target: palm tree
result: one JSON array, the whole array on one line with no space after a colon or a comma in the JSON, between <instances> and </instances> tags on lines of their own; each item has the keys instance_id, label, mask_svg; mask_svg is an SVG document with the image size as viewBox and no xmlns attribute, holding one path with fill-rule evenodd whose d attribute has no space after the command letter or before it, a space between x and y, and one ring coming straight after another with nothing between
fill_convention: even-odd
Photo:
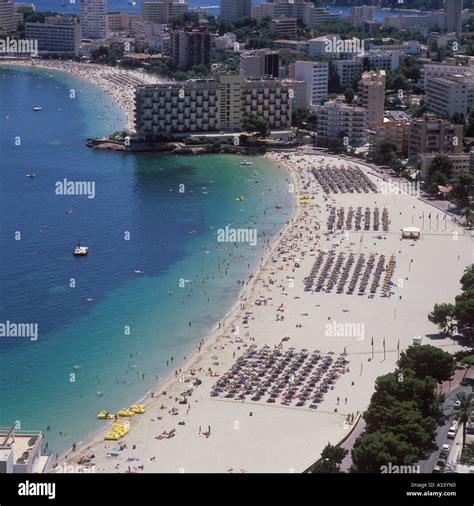
<instances>
[{"instance_id":1,"label":"palm tree","mask_svg":"<svg viewBox=\"0 0 474 506\"><path fill-rule=\"evenodd\" d=\"M463 449L466 444L466 439L467 423L470 419L470 417L472 410L472 394L467 394L464 392L460 392L456 394L456 400L459 401L459 405L454 407L453 413L455 414L455 418L459 421L458 422L463 424Z\"/></svg>"}]
</instances>

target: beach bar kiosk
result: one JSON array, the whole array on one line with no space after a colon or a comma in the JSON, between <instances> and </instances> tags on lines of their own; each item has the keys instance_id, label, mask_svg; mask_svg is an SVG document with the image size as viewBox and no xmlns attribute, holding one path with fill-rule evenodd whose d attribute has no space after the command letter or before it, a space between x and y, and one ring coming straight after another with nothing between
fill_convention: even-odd
<instances>
[{"instance_id":1,"label":"beach bar kiosk","mask_svg":"<svg viewBox=\"0 0 474 506\"><path fill-rule=\"evenodd\" d=\"M421 232L419 228L415 227L405 227L401 229L402 237L402 239L412 239L419 240L421 236Z\"/></svg>"}]
</instances>

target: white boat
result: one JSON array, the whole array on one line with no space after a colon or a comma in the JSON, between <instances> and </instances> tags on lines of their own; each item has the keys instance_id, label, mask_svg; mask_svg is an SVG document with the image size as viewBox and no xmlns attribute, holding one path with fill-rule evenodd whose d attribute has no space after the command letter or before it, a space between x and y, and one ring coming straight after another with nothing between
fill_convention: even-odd
<instances>
[{"instance_id":1,"label":"white boat","mask_svg":"<svg viewBox=\"0 0 474 506\"><path fill-rule=\"evenodd\" d=\"M76 256L85 256L89 254L89 248L86 246L81 246L79 243L75 248L73 254Z\"/></svg>"},{"instance_id":2,"label":"white boat","mask_svg":"<svg viewBox=\"0 0 474 506\"><path fill-rule=\"evenodd\" d=\"M35 173L31 172L28 172L25 177L29 178L33 178L35 177Z\"/></svg>"},{"instance_id":3,"label":"white boat","mask_svg":"<svg viewBox=\"0 0 474 506\"><path fill-rule=\"evenodd\" d=\"M42 107L38 105L37 105L33 107L33 111L37 111L36 112L42 111Z\"/></svg>"},{"instance_id":4,"label":"white boat","mask_svg":"<svg viewBox=\"0 0 474 506\"><path fill-rule=\"evenodd\" d=\"M242 162L239 164L242 166L253 166L254 164L255 163L246 160Z\"/></svg>"}]
</instances>

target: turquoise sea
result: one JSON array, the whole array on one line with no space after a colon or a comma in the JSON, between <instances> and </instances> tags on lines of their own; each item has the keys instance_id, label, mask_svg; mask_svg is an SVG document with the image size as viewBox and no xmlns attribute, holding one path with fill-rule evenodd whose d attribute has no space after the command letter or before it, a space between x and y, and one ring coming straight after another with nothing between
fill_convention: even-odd
<instances>
[{"instance_id":1,"label":"turquoise sea","mask_svg":"<svg viewBox=\"0 0 474 506\"><path fill-rule=\"evenodd\" d=\"M265 241L275 236L292 214L295 199L288 192L289 174L259 157L251 167L240 166L243 157L213 155L188 157L150 154L135 155L91 150L85 146L85 139L123 128L125 118L113 99L96 86L67 75L48 71L0 67L0 322L38 323L39 335L37 342L25 337L0 337L0 426L18 424L23 430L43 430L52 452L61 452L101 426L95 415L102 409L117 410L140 398L160 379L171 373L236 302L241 287L237 281L246 279L263 255ZM233 228L257 228L258 245L217 243L217 230L228 225ZM95 197L55 194L56 183L63 180L95 183ZM75 258L71 251L78 241L92 249L89 257ZM42 112L33 112L34 105L42 105ZM246 199L240 203L235 200L240 195ZM31 170L35 178L24 177ZM173 364L165 365L172 355ZM73 89L77 98L70 98Z\"/></svg>"}]
</instances>

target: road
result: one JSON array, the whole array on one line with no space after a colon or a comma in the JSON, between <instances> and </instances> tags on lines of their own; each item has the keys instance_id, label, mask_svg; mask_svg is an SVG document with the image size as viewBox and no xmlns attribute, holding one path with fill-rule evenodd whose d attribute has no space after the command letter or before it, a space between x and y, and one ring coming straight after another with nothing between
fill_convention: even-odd
<instances>
[{"instance_id":1,"label":"road","mask_svg":"<svg viewBox=\"0 0 474 506\"><path fill-rule=\"evenodd\" d=\"M437 450L430 455L428 459L418 462L420 469L420 473L431 473L433 468L436 464L442 444L451 444L451 451L448 460L448 465L455 462L461 449L462 441L462 432L461 427L454 440L448 439L447 435L451 421L454 417L449 415L453 410L453 405L456 398L456 394L460 392L464 392L467 394L472 392L472 386L458 386L446 394L446 398L443 407L443 413L446 415L446 419L444 423L438 427L435 442L438 448Z\"/></svg>"}]
</instances>

